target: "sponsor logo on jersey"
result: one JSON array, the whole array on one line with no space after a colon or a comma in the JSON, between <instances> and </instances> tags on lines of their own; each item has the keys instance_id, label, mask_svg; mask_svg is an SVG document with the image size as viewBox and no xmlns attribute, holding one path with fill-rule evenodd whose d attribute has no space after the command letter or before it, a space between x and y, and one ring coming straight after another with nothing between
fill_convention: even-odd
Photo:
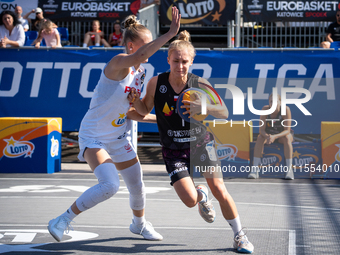
<instances>
[{"instance_id":1,"label":"sponsor logo on jersey","mask_svg":"<svg viewBox=\"0 0 340 255\"><path fill-rule=\"evenodd\" d=\"M163 94L167 92L167 88L166 85L161 85L159 89L160 93L164 93Z\"/></svg>"},{"instance_id":2,"label":"sponsor logo on jersey","mask_svg":"<svg viewBox=\"0 0 340 255\"><path fill-rule=\"evenodd\" d=\"M124 94L125 93L130 93L131 91L131 87L129 86L125 86ZM141 94L141 90L140 89L136 89L135 87L136 92L140 95Z\"/></svg>"},{"instance_id":3,"label":"sponsor logo on jersey","mask_svg":"<svg viewBox=\"0 0 340 255\"><path fill-rule=\"evenodd\" d=\"M132 150L132 148L130 144L126 144L125 146L124 144L124 148L127 152L131 152Z\"/></svg>"},{"instance_id":4,"label":"sponsor logo on jersey","mask_svg":"<svg viewBox=\"0 0 340 255\"><path fill-rule=\"evenodd\" d=\"M174 111L174 107L173 106L169 107L167 103L168 102L166 102L163 108L163 112L165 116L170 116L172 115Z\"/></svg>"},{"instance_id":5,"label":"sponsor logo on jersey","mask_svg":"<svg viewBox=\"0 0 340 255\"><path fill-rule=\"evenodd\" d=\"M140 79L141 79L141 85L143 85L145 78L146 74L145 76L145 73L143 73Z\"/></svg>"},{"instance_id":6,"label":"sponsor logo on jersey","mask_svg":"<svg viewBox=\"0 0 340 255\"><path fill-rule=\"evenodd\" d=\"M126 116L123 112L123 114L119 114L119 115L118 119L114 119L111 124L113 125L111 126L118 127L119 127L125 124L126 120Z\"/></svg>"}]
</instances>

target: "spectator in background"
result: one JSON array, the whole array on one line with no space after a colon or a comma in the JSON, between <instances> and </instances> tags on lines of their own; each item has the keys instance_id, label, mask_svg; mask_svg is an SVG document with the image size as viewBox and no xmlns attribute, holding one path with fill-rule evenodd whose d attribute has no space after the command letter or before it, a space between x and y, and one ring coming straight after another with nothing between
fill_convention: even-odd
<instances>
[{"instance_id":1,"label":"spectator in background","mask_svg":"<svg viewBox=\"0 0 340 255\"><path fill-rule=\"evenodd\" d=\"M15 12L17 16L19 21L20 21L22 26L23 26L25 32L29 30L29 27L28 20L23 18L22 15L22 7L20 6L16 6L15 8Z\"/></svg>"},{"instance_id":2,"label":"spectator in background","mask_svg":"<svg viewBox=\"0 0 340 255\"><path fill-rule=\"evenodd\" d=\"M40 28L38 37L33 43L37 49L38 49L43 38L45 40L46 46L52 47L54 49L58 47L62 47L61 45L59 32L58 32L57 28L55 28L54 24L51 20L45 19L43 21L42 20L40 25L39 23Z\"/></svg>"},{"instance_id":3,"label":"spectator in background","mask_svg":"<svg viewBox=\"0 0 340 255\"><path fill-rule=\"evenodd\" d=\"M104 33L100 30L100 24L99 20L94 20L92 23L92 31L90 31L86 33L84 38L83 47L94 46L100 46L104 37Z\"/></svg>"},{"instance_id":4,"label":"spectator in background","mask_svg":"<svg viewBox=\"0 0 340 255\"><path fill-rule=\"evenodd\" d=\"M284 154L286 161L287 170L285 173L285 180L294 180L294 173L292 168L293 148L292 143L294 139L292 134L293 132L290 127L291 127L291 120L292 118L290 108L286 105L286 115L283 115L281 111L281 98L278 94L276 110L271 114L267 115L261 115L260 119L265 124L260 127L259 132L254 149L254 153L253 166L249 175L248 176L249 179L255 179L259 178L259 175L262 155L263 154L264 144L271 144L276 142L284 144ZM261 110L268 110L272 108L273 101L273 97L271 94L269 97L269 105L265 105ZM286 123L284 126L282 123L284 120Z\"/></svg>"},{"instance_id":5,"label":"spectator in background","mask_svg":"<svg viewBox=\"0 0 340 255\"><path fill-rule=\"evenodd\" d=\"M339 9L336 13L336 22L331 23L328 27L326 31L326 41L321 42L320 47L323 48L335 48L333 47L339 48L340 46L340 11Z\"/></svg>"},{"instance_id":6,"label":"spectator in background","mask_svg":"<svg viewBox=\"0 0 340 255\"><path fill-rule=\"evenodd\" d=\"M160 5L160 0L141 0L141 2L140 9L144 8L152 4L155 4Z\"/></svg>"},{"instance_id":7,"label":"spectator in background","mask_svg":"<svg viewBox=\"0 0 340 255\"><path fill-rule=\"evenodd\" d=\"M108 43L105 39L102 39L102 44L106 46L104 47L108 47L121 46L122 38L122 34L120 22L121 21L117 20L114 25L114 32L109 35Z\"/></svg>"},{"instance_id":8,"label":"spectator in background","mask_svg":"<svg viewBox=\"0 0 340 255\"><path fill-rule=\"evenodd\" d=\"M5 10L0 15L0 46L1 48L12 47L19 47L24 45L25 41L25 33L23 28L15 13L11 11Z\"/></svg>"},{"instance_id":9,"label":"spectator in background","mask_svg":"<svg viewBox=\"0 0 340 255\"><path fill-rule=\"evenodd\" d=\"M28 20L31 24L32 28L32 30L37 31L39 31L39 23L44 19L43 14L43 13L42 9L38 7L39 8L34 9L28 13L23 16L23 18ZM31 19L30 20L29 15L33 13L37 14L35 19Z\"/></svg>"}]
</instances>

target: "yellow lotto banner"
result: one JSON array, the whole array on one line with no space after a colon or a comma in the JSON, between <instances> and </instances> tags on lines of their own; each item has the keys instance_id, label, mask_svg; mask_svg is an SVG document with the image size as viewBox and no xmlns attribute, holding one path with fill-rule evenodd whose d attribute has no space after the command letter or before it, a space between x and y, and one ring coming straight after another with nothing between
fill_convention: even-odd
<instances>
[{"instance_id":1,"label":"yellow lotto banner","mask_svg":"<svg viewBox=\"0 0 340 255\"><path fill-rule=\"evenodd\" d=\"M324 174L323 178L340 178L340 122L321 122L321 135L322 149L323 171L328 170Z\"/></svg>"},{"instance_id":2,"label":"yellow lotto banner","mask_svg":"<svg viewBox=\"0 0 340 255\"><path fill-rule=\"evenodd\" d=\"M5 173L52 173L60 170L61 162L61 142L62 122L62 118L33 118L7 117L5 118L0 118L0 172Z\"/></svg>"},{"instance_id":3,"label":"yellow lotto banner","mask_svg":"<svg viewBox=\"0 0 340 255\"><path fill-rule=\"evenodd\" d=\"M216 145L217 154L219 159L221 160L222 166L231 167L238 169L242 166L249 166L250 152L250 144L253 140L253 134L252 123L248 124L241 121L233 121L232 124L228 122L228 123L223 124L219 122L214 123L214 121L206 121L202 122L207 126L208 131L214 134ZM245 176L237 176L242 173L238 171L232 173L232 177L243 177ZM231 177L231 176L226 173L225 176Z\"/></svg>"}]
</instances>

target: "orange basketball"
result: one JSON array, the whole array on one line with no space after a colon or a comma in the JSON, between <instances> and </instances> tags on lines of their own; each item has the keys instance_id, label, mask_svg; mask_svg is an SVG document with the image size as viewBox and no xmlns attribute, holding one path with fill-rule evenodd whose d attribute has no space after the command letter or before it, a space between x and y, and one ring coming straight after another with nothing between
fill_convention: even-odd
<instances>
[{"instance_id":1,"label":"orange basketball","mask_svg":"<svg viewBox=\"0 0 340 255\"><path fill-rule=\"evenodd\" d=\"M188 100L186 101L194 100L191 98L190 91L188 91L184 93L182 101L183 100ZM190 105L188 103L184 103L184 105ZM187 110L190 108L186 107L186 111Z\"/></svg>"},{"instance_id":2,"label":"orange basketball","mask_svg":"<svg viewBox=\"0 0 340 255\"><path fill-rule=\"evenodd\" d=\"M208 97L204 91L199 89L193 88L191 88L183 92L183 96L181 97L180 98L181 101L185 100L190 101L195 101L196 99L196 97L202 97L203 94L205 94L207 104L211 103L210 102ZM193 119L197 121L202 121L209 115L196 114L192 116ZM183 103L183 105L190 105L187 103ZM187 110L190 108L188 107L184 108Z\"/></svg>"}]
</instances>

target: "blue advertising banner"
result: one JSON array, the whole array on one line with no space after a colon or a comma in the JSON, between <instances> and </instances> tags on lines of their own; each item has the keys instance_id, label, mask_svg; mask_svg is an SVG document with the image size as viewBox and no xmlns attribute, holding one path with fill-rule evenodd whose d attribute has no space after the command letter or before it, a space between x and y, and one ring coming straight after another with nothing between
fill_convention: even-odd
<instances>
[{"instance_id":1,"label":"blue advertising banner","mask_svg":"<svg viewBox=\"0 0 340 255\"><path fill-rule=\"evenodd\" d=\"M288 21L336 21L336 13L339 8L339 1L308 0L295 1L265 0L243 0L243 15L244 21L249 22L272 22L279 21L283 22Z\"/></svg>"},{"instance_id":2,"label":"blue advertising banner","mask_svg":"<svg viewBox=\"0 0 340 255\"><path fill-rule=\"evenodd\" d=\"M209 80L226 104L230 113L227 125L232 125L232 121L243 121L244 125L249 125L248 121L252 120L254 133L258 131L260 111L264 105L268 104L268 98L275 87L283 100L290 108L292 113L292 129L299 134L320 134L321 121L340 121L340 115L337 111L340 107L340 88L339 84L340 70L340 52L332 50L309 49L302 50L262 49L236 49L221 51L199 50L190 71ZM63 131L75 131L79 129L80 123L89 106L90 100L101 72L107 62L115 55L123 51L120 49L100 49L66 48L54 50L44 49L24 48L20 49L0 49L0 117L61 117L63 121ZM167 49L161 49L149 59L149 63L143 64L147 71L146 80L170 69L167 60ZM156 124L139 124L139 131L146 132L157 132Z\"/></svg>"}]
</instances>

